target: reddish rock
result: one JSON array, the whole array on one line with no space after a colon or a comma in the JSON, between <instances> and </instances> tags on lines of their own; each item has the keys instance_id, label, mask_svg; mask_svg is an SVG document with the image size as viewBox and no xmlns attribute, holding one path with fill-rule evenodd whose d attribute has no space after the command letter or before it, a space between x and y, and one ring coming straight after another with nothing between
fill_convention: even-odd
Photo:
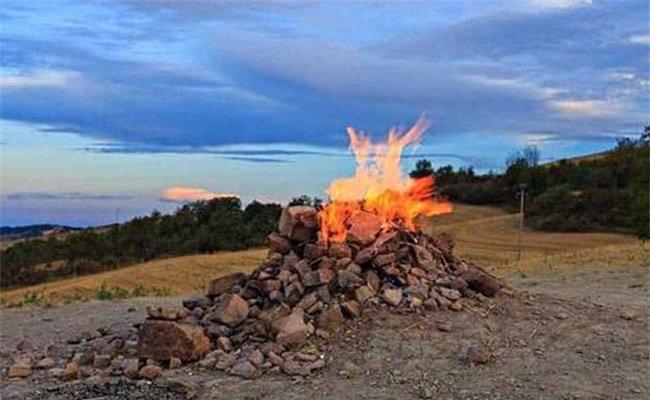
<instances>
[{"instance_id":1,"label":"reddish rock","mask_svg":"<svg viewBox=\"0 0 650 400\"><path fill-rule=\"evenodd\" d=\"M282 289L282 283L280 280L276 279L268 279L263 281L263 286L266 292L270 293L274 291L278 291Z\"/></svg>"},{"instance_id":2,"label":"reddish rock","mask_svg":"<svg viewBox=\"0 0 650 400\"><path fill-rule=\"evenodd\" d=\"M243 285L246 279L246 275L242 273L236 273L229 275L218 278L212 281L209 286L207 292L207 296L210 298L214 298L220 295L228 292L236 285Z\"/></svg>"},{"instance_id":3,"label":"reddish rock","mask_svg":"<svg viewBox=\"0 0 650 400\"><path fill-rule=\"evenodd\" d=\"M329 256L338 259L343 259L352 257L352 252L350 248L347 244L343 243L331 243L328 252Z\"/></svg>"},{"instance_id":4,"label":"reddish rock","mask_svg":"<svg viewBox=\"0 0 650 400\"><path fill-rule=\"evenodd\" d=\"M384 289L381 295L382 300L388 304L395 306L398 306L402 300L403 294L401 289L394 289L386 288L388 289Z\"/></svg>"},{"instance_id":5,"label":"reddish rock","mask_svg":"<svg viewBox=\"0 0 650 400\"><path fill-rule=\"evenodd\" d=\"M148 316L152 319L173 320L177 320L185 318L188 314L187 310L183 308L171 307L159 307L147 306L146 309Z\"/></svg>"},{"instance_id":6,"label":"reddish rock","mask_svg":"<svg viewBox=\"0 0 650 400\"><path fill-rule=\"evenodd\" d=\"M182 303L184 307L190 310L193 310L197 308L205 308L209 307L211 303L210 299L207 296L200 294L196 295L193 295L183 301Z\"/></svg>"},{"instance_id":7,"label":"reddish rock","mask_svg":"<svg viewBox=\"0 0 650 400\"><path fill-rule=\"evenodd\" d=\"M301 298L304 292L304 286L299 282L294 282L285 287L284 294L285 300L290 303L293 304L297 303Z\"/></svg>"},{"instance_id":8,"label":"reddish rock","mask_svg":"<svg viewBox=\"0 0 650 400\"><path fill-rule=\"evenodd\" d=\"M310 308L314 305L315 305L318 300L317 293L313 292L306 295L296 304L294 308L303 309L301 310L306 310Z\"/></svg>"},{"instance_id":9,"label":"reddish rock","mask_svg":"<svg viewBox=\"0 0 650 400\"><path fill-rule=\"evenodd\" d=\"M467 360L472 364L484 364L490 361L492 356L492 352L486 347L482 346L473 346L468 349Z\"/></svg>"},{"instance_id":10,"label":"reddish rock","mask_svg":"<svg viewBox=\"0 0 650 400\"><path fill-rule=\"evenodd\" d=\"M241 360L234 365L228 372L232 374L240 377L246 379L255 379L260 377L261 373L260 369L256 368L250 361L245 360Z\"/></svg>"},{"instance_id":11,"label":"reddish rock","mask_svg":"<svg viewBox=\"0 0 650 400\"><path fill-rule=\"evenodd\" d=\"M381 267L390 264L394 262L396 258L394 253L387 253L385 254L381 254L376 256L374 260L374 262L377 266Z\"/></svg>"},{"instance_id":12,"label":"reddish rock","mask_svg":"<svg viewBox=\"0 0 650 400\"><path fill-rule=\"evenodd\" d=\"M438 290L440 294L448 299L453 300L453 301L457 300L461 297L461 293L458 290L445 288L441 286Z\"/></svg>"},{"instance_id":13,"label":"reddish rock","mask_svg":"<svg viewBox=\"0 0 650 400\"><path fill-rule=\"evenodd\" d=\"M356 274L348 270L343 270L338 273L337 278L337 283L340 288L357 287L364 283L362 278Z\"/></svg>"},{"instance_id":14,"label":"reddish rock","mask_svg":"<svg viewBox=\"0 0 650 400\"><path fill-rule=\"evenodd\" d=\"M284 359L273 351L269 351L268 356L268 358L271 363L276 366L282 366L283 362L284 364Z\"/></svg>"},{"instance_id":15,"label":"reddish rock","mask_svg":"<svg viewBox=\"0 0 650 400\"><path fill-rule=\"evenodd\" d=\"M224 324L232 327L239 324L245 320L249 313L249 308L248 304L244 299L237 295L231 294L224 294L218 299L218 303L214 309L214 316L216 320Z\"/></svg>"},{"instance_id":16,"label":"reddish rock","mask_svg":"<svg viewBox=\"0 0 650 400\"><path fill-rule=\"evenodd\" d=\"M28 377L31 373L31 369L30 365L21 363L17 363L10 366L7 373L7 378L24 378Z\"/></svg>"},{"instance_id":17,"label":"reddish rock","mask_svg":"<svg viewBox=\"0 0 650 400\"><path fill-rule=\"evenodd\" d=\"M168 360L172 357L177 357L184 361L196 360L206 354L210 347L210 341L204 333L201 327L170 321L159 321L151 320L145 322L141 327L139 333L139 357L144 358L149 358L157 360Z\"/></svg>"},{"instance_id":18,"label":"reddish rock","mask_svg":"<svg viewBox=\"0 0 650 400\"><path fill-rule=\"evenodd\" d=\"M354 293L355 299L360 303L364 303L366 300L374 295L374 293L372 289L366 285L363 285L356 289Z\"/></svg>"},{"instance_id":19,"label":"reddish rock","mask_svg":"<svg viewBox=\"0 0 650 400\"><path fill-rule=\"evenodd\" d=\"M42 359L38 361L38 362L35 366L36 369L48 369L52 368L56 365L55 361L51 358L50 357L46 357Z\"/></svg>"},{"instance_id":20,"label":"reddish rock","mask_svg":"<svg viewBox=\"0 0 650 400\"><path fill-rule=\"evenodd\" d=\"M416 245L412 245L411 247L414 258L416 262L419 267L425 270L431 270L434 265L434 258L432 254L424 247Z\"/></svg>"},{"instance_id":21,"label":"reddish rock","mask_svg":"<svg viewBox=\"0 0 650 400\"><path fill-rule=\"evenodd\" d=\"M248 361L249 361L257 368L261 368L261 367L264 362L264 355L258 350L253 350L247 357Z\"/></svg>"},{"instance_id":22,"label":"reddish rock","mask_svg":"<svg viewBox=\"0 0 650 400\"><path fill-rule=\"evenodd\" d=\"M151 381L155 380L161 373L162 371L161 367L154 365L146 365L140 369L139 374L140 377Z\"/></svg>"},{"instance_id":23,"label":"reddish rock","mask_svg":"<svg viewBox=\"0 0 650 400\"><path fill-rule=\"evenodd\" d=\"M311 239L315 236L318 227L317 212L315 208L307 206L291 206L283 209L279 222L279 230L280 234L297 241L307 241Z\"/></svg>"},{"instance_id":24,"label":"reddish rock","mask_svg":"<svg viewBox=\"0 0 650 400\"><path fill-rule=\"evenodd\" d=\"M322 244L309 243L305 245L303 253L304 257L310 260L314 260L320 257L327 256L328 250L326 246Z\"/></svg>"},{"instance_id":25,"label":"reddish rock","mask_svg":"<svg viewBox=\"0 0 650 400\"><path fill-rule=\"evenodd\" d=\"M287 238L280 235L276 233L271 233L267 238L267 242L270 248L275 251L282 254L288 254L291 250L291 242Z\"/></svg>"},{"instance_id":26,"label":"reddish rock","mask_svg":"<svg viewBox=\"0 0 650 400\"><path fill-rule=\"evenodd\" d=\"M278 332L276 336L276 341L281 344L293 344L302 342L309 334L309 327L304 322L302 312L294 312L278 321Z\"/></svg>"},{"instance_id":27,"label":"reddish rock","mask_svg":"<svg viewBox=\"0 0 650 400\"><path fill-rule=\"evenodd\" d=\"M341 304L341 307L345 314L352 318L355 318L360 316L362 311L361 306L357 301L353 300L349 300Z\"/></svg>"},{"instance_id":28,"label":"reddish rock","mask_svg":"<svg viewBox=\"0 0 650 400\"><path fill-rule=\"evenodd\" d=\"M373 242L381 229L382 223L381 219L376 214L364 211L357 211L351 215L347 222L349 226L348 234L348 238L352 241L363 245L367 245Z\"/></svg>"},{"instance_id":29,"label":"reddish rock","mask_svg":"<svg viewBox=\"0 0 650 400\"><path fill-rule=\"evenodd\" d=\"M225 336L222 336L217 339L216 344L217 348L225 352L230 352L232 349L232 344L229 338Z\"/></svg>"},{"instance_id":30,"label":"reddish rock","mask_svg":"<svg viewBox=\"0 0 650 400\"><path fill-rule=\"evenodd\" d=\"M318 324L319 328L326 330L331 332L339 330L344 323L344 318L341 309L337 303L332 303L326 310L322 312L318 318Z\"/></svg>"},{"instance_id":31,"label":"reddish rock","mask_svg":"<svg viewBox=\"0 0 650 400\"><path fill-rule=\"evenodd\" d=\"M304 275L303 279L303 283L305 287L310 287L317 286L328 283L335 277L334 271L328 268L318 269L319 270L312 271Z\"/></svg>"},{"instance_id":32,"label":"reddish rock","mask_svg":"<svg viewBox=\"0 0 650 400\"><path fill-rule=\"evenodd\" d=\"M495 296L502 288L503 284L499 279L477 266L470 264L467 270L460 275L467 283L469 288L486 296L491 297Z\"/></svg>"},{"instance_id":33,"label":"reddish rock","mask_svg":"<svg viewBox=\"0 0 650 400\"><path fill-rule=\"evenodd\" d=\"M139 376L139 359L135 358L126 358L121 362L121 367L125 376L130 379L137 379Z\"/></svg>"},{"instance_id":34,"label":"reddish rock","mask_svg":"<svg viewBox=\"0 0 650 400\"><path fill-rule=\"evenodd\" d=\"M373 247L368 247L361 249L357 254L354 260L356 264L363 265L371 261L375 257L376 253L376 249Z\"/></svg>"},{"instance_id":35,"label":"reddish rock","mask_svg":"<svg viewBox=\"0 0 650 400\"><path fill-rule=\"evenodd\" d=\"M79 378L80 370L79 366L74 362L70 362L65 366L63 375L66 380L75 380Z\"/></svg>"}]
</instances>

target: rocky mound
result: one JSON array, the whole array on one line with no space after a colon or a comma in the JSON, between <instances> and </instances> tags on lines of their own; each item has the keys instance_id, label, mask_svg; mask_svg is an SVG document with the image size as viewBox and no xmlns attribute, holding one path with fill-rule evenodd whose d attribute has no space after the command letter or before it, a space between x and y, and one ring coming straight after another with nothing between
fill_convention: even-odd
<instances>
[{"instance_id":1,"label":"rocky mound","mask_svg":"<svg viewBox=\"0 0 650 400\"><path fill-rule=\"evenodd\" d=\"M432 237L421 232L411 232L396 225L386 229L374 214L363 211L356 212L347 219L348 234L346 242L326 244L317 241L318 222L316 209L297 205L283 210L278 233L271 234L268 239L270 249L266 260L249 276L239 273L219 278L211 282L206 294L189 298L178 309L148 308L149 317L139 328L139 357L152 365L177 365L183 362L197 361L203 367L220 369L245 378L259 377L264 371L281 371L294 375L306 375L326 365L322 355L304 351L312 340L325 339L342 327L346 320L359 317L366 307L389 307L401 312L419 312L449 309L460 311L468 304L496 295L503 285L500 281L479 267L456 258L453 254L453 241L445 234Z\"/></svg>"}]
</instances>

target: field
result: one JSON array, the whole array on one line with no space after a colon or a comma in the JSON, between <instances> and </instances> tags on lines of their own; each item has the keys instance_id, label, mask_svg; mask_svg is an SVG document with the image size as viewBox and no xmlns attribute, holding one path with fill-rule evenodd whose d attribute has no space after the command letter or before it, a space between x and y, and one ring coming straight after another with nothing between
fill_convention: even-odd
<instances>
[{"instance_id":1,"label":"field","mask_svg":"<svg viewBox=\"0 0 650 400\"><path fill-rule=\"evenodd\" d=\"M550 233L534 231L525 231L522 239L523 249L521 261L517 261L517 245L518 241L517 216L492 207L457 205L453 214L437 217L431 220L425 228L432 232L448 232L456 239L458 255L484 266L502 276L508 276L542 268L546 270L584 266L650 266L650 245L641 243L633 236L603 233ZM255 249L245 251L186 256L153 261L99 274L62 280L4 292L0 294L0 302L4 305L35 304L46 304L91 299L110 299L143 296L185 295L203 290L207 282L216 277L236 271L250 272L265 256L266 249Z\"/></svg>"}]
</instances>

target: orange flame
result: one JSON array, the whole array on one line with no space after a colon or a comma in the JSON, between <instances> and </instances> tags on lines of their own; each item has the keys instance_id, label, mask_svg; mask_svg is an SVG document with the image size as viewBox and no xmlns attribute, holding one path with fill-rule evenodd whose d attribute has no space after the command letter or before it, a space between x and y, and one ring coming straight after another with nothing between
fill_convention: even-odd
<instances>
[{"instance_id":1,"label":"orange flame","mask_svg":"<svg viewBox=\"0 0 650 400\"><path fill-rule=\"evenodd\" d=\"M411 230L417 229L415 218L419 215L428 216L452 212L452 204L433 198L434 180L433 175L413 180L403 175L400 164L402 152L404 148L419 141L425 131L430 125L430 121L424 117L420 117L411 129L402 135L398 129L394 128L389 131L387 141L383 143L373 143L368 136L358 132L350 126L347 130L350 141L350 148L354 153L357 165L356 173L353 177L341 178L332 182L326 192L331 201L318 213L321 225L320 240L339 242L346 240L348 229L346 225L348 219L355 211L364 210L378 215L385 227L398 222Z\"/></svg>"}]
</instances>

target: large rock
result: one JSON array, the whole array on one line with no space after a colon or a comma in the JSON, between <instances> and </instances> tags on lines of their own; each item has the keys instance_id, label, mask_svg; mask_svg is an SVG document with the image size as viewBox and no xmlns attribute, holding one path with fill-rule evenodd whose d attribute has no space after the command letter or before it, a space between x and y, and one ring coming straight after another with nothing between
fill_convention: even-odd
<instances>
[{"instance_id":1,"label":"large rock","mask_svg":"<svg viewBox=\"0 0 650 400\"><path fill-rule=\"evenodd\" d=\"M286 238L276 233L272 233L267 237L267 241L270 248L282 254L288 254L291 250L291 245L290 241Z\"/></svg>"},{"instance_id":2,"label":"large rock","mask_svg":"<svg viewBox=\"0 0 650 400\"><path fill-rule=\"evenodd\" d=\"M316 286L328 283L335 277L335 272L328 268L324 268L320 269L306 273L303 278L303 283L305 287L309 287Z\"/></svg>"},{"instance_id":3,"label":"large rock","mask_svg":"<svg viewBox=\"0 0 650 400\"><path fill-rule=\"evenodd\" d=\"M292 206L283 208L279 223L279 230L280 234L297 241L307 241L315 237L318 226L317 212L315 208L308 206Z\"/></svg>"},{"instance_id":4,"label":"large rock","mask_svg":"<svg viewBox=\"0 0 650 400\"><path fill-rule=\"evenodd\" d=\"M223 294L218 300L218 302L214 309L214 316L216 320L224 324L232 327L239 324L245 320L249 313L249 305L244 299L237 295L231 294Z\"/></svg>"},{"instance_id":5,"label":"large rock","mask_svg":"<svg viewBox=\"0 0 650 400\"><path fill-rule=\"evenodd\" d=\"M212 281L209 286L207 292L207 296L210 298L214 298L228 292L236 285L243 285L246 280L246 275L242 273L235 273L230 275L229 275L218 278Z\"/></svg>"},{"instance_id":6,"label":"large rock","mask_svg":"<svg viewBox=\"0 0 650 400\"><path fill-rule=\"evenodd\" d=\"M363 245L367 245L374 241L382 226L382 222L376 214L364 211L357 211L350 216L346 224L350 227L348 231L348 238L353 241Z\"/></svg>"},{"instance_id":7,"label":"large rock","mask_svg":"<svg viewBox=\"0 0 650 400\"><path fill-rule=\"evenodd\" d=\"M281 344L294 344L302 342L309 334L309 327L304 322L302 312L296 311L283 318L278 324L278 332L276 336L276 341Z\"/></svg>"},{"instance_id":8,"label":"large rock","mask_svg":"<svg viewBox=\"0 0 650 400\"><path fill-rule=\"evenodd\" d=\"M321 313L318 319L318 328L328 331L336 331L340 329L344 323L344 317L342 313L341 309L337 303L334 303Z\"/></svg>"},{"instance_id":9,"label":"large rock","mask_svg":"<svg viewBox=\"0 0 650 400\"><path fill-rule=\"evenodd\" d=\"M481 293L486 296L491 297L495 296L501 289L504 284L497 278L476 265L469 264L467 270L461 273L461 277L466 281L469 288L473 290Z\"/></svg>"},{"instance_id":10,"label":"large rock","mask_svg":"<svg viewBox=\"0 0 650 400\"><path fill-rule=\"evenodd\" d=\"M204 333L202 328L187 324L172 321L152 320L147 320L141 327L139 333L139 358L149 358L157 360L168 360L173 357L177 357L184 361L190 361L198 359L207 353L210 347L210 342L208 338Z\"/></svg>"}]
</instances>

